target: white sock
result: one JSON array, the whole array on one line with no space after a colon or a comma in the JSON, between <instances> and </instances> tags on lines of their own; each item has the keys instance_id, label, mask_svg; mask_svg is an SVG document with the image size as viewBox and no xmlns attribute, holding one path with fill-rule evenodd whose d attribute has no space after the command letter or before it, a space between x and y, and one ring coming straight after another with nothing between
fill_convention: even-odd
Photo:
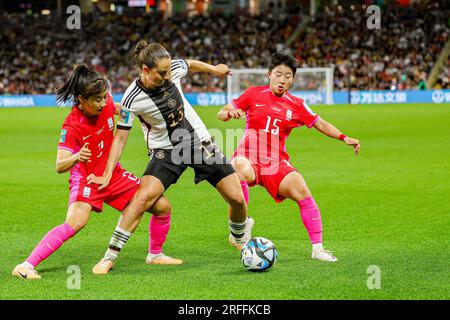
<instances>
[{"instance_id":1,"label":"white sock","mask_svg":"<svg viewBox=\"0 0 450 320\"><path fill-rule=\"evenodd\" d=\"M162 252L155 254L149 252L148 254L148 258L154 258L159 257L163 255L163 252Z\"/></svg>"},{"instance_id":2,"label":"white sock","mask_svg":"<svg viewBox=\"0 0 450 320\"><path fill-rule=\"evenodd\" d=\"M106 252L104 258L104 259L109 260L116 260L119 253L132 234L132 233L125 230L117 226L110 241L109 248Z\"/></svg>"},{"instance_id":3,"label":"white sock","mask_svg":"<svg viewBox=\"0 0 450 320\"><path fill-rule=\"evenodd\" d=\"M243 222L234 222L230 220L228 221L229 223L229 228L230 232L238 242L241 242L245 233L245 228L247 223L247 219Z\"/></svg>"},{"instance_id":4,"label":"white sock","mask_svg":"<svg viewBox=\"0 0 450 320\"><path fill-rule=\"evenodd\" d=\"M322 243L314 243L316 244L312 244L313 251L319 250L323 250L323 246Z\"/></svg>"},{"instance_id":5,"label":"white sock","mask_svg":"<svg viewBox=\"0 0 450 320\"><path fill-rule=\"evenodd\" d=\"M106 260L110 260L115 261L117 259L119 251L111 250L113 249L107 249L106 253L105 251L104 259Z\"/></svg>"}]
</instances>

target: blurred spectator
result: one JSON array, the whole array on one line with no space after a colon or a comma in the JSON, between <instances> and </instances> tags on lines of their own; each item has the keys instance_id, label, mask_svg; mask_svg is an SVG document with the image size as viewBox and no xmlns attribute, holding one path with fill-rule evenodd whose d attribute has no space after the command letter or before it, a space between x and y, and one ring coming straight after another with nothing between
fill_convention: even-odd
<instances>
[{"instance_id":1,"label":"blurred spectator","mask_svg":"<svg viewBox=\"0 0 450 320\"><path fill-rule=\"evenodd\" d=\"M445 62L442 70L437 79L438 79L437 83L433 89L450 89L450 55L449 57Z\"/></svg>"},{"instance_id":2,"label":"blurred spectator","mask_svg":"<svg viewBox=\"0 0 450 320\"><path fill-rule=\"evenodd\" d=\"M366 25L366 11L364 6L342 7L325 7L308 26L294 43L293 49L302 67L317 67L331 65L335 65L335 90L345 90L350 86L355 89L370 90L410 89L423 89L428 75L449 37L450 30L447 19L450 15L450 3L440 2L439 6L434 3L426 4L417 3L410 7L400 7L393 4L386 6L381 16L381 30L369 30Z\"/></svg>"},{"instance_id":3,"label":"blurred spectator","mask_svg":"<svg viewBox=\"0 0 450 320\"><path fill-rule=\"evenodd\" d=\"M301 21L301 8L293 1L287 1L286 11L279 7L255 17L242 12L231 15L212 13L208 16L194 16L178 15L165 21L158 13L147 15L128 13L124 15L98 13L82 16L82 30L66 30L64 17L5 13L0 19L7 22L0 25L0 94L27 93L54 93L56 88L62 85L74 64L85 62L106 74L111 83L113 92L123 92L137 75L132 56L134 45L141 39L159 42L168 48L174 58L199 59L213 64L225 63L234 68L266 68L271 54L282 47ZM377 89L388 90L421 88L450 34L449 21L450 12L449 5L416 4L411 7L388 6L382 13L381 30L367 30L364 7L345 8L329 7L318 11L316 18L308 23L290 48L303 67L334 66L335 72L334 85L336 90L347 90L348 86L357 89ZM225 91L225 80L203 74L193 74L184 80L185 92ZM439 85L444 88L449 86L449 62L440 76ZM315 88L313 83L305 83L305 87Z\"/></svg>"}]
</instances>

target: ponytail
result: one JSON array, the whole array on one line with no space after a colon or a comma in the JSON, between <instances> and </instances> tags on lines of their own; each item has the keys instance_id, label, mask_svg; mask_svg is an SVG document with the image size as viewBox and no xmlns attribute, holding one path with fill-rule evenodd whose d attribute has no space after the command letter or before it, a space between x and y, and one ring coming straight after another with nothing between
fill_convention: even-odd
<instances>
[{"instance_id":1,"label":"ponytail","mask_svg":"<svg viewBox=\"0 0 450 320\"><path fill-rule=\"evenodd\" d=\"M107 81L101 74L94 70L89 68L86 64L80 64L75 67L71 74L69 78L61 88L57 89L57 102L61 103L65 102L69 100L73 100L77 104L79 104L78 97L80 95L86 98L86 99L93 95L98 95L105 91L108 86Z\"/></svg>"}]
</instances>

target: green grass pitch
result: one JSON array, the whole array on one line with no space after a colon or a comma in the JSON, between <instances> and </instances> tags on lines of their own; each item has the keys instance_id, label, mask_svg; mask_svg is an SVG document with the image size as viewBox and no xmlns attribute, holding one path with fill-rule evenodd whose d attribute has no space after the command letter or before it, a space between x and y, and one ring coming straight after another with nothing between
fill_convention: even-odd
<instances>
[{"instance_id":1,"label":"green grass pitch","mask_svg":"<svg viewBox=\"0 0 450 320\"><path fill-rule=\"evenodd\" d=\"M171 228L165 247L165 253L184 259L183 266L147 266L145 260L148 243L148 213L124 249L111 274L104 276L94 276L90 270L103 255L119 216L118 212L108 206L101 215L93 213L89 225L37 268L43 277L40 281L31 282L11 277L12 267L24 260L37 243L48 230L64 221L68 198L68 174L57 175L54 168L56 149L62 122L70 109L46 108L22 109L0 109L0 134L1 144L0 167L0 244L0 299L331 299L450 299L450 105L396 105L354 106L315 106L315 111L350 136L360 138L362 145L360 155L356 158L350 148L311 129L302 128L293 131L287 145L293 163L303 175L321 209L324 225L324 245L335 253L340 261L330 264L311 260L308 237L299 217L297 205L290 200L276 205L263 188L251 188L249 212L256 220L253 234L271 239L278 248L279 260L273 269L265 273L247 273L240 262L239 253L228 244L226 205L217 192L205 182L194 186L192 170L186 171L177 185L171 187L166 194L174 207ZM141 130L136 122L121 162L129 170L140 175L146 166L147 158ZM209 129L243 128L243 121L219 122L215 117L218 107L196 109ZM80 266L82 287L78 290L68 289L67 282L71 274L66 271L70 265ZM380 269L381 289L368 289L367 280L371 281L370 265Z\"/></svg>"}]
</instances>

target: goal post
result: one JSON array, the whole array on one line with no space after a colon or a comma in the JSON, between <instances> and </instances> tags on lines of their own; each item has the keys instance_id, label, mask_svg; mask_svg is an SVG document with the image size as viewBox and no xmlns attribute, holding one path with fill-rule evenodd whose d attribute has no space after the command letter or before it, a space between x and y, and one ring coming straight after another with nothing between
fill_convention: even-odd
<instances>
[{"instance_id":1,"label":"goal post","mask_svg":"<svg viewBox=\"0 0 450 320\"><path fill-rule=\"evenodd\" d=\"M334 67L323 67L321 68L298 68L294 80L293 84L289 91L294 95L300 97L309 104L333 104L333 83ZM267 69L231 69L232 76L227 77L227 99L228 103L234 98L240 95L247 87L256 86L267 85L269 82Z\"/></svg>"}]
</instances>

